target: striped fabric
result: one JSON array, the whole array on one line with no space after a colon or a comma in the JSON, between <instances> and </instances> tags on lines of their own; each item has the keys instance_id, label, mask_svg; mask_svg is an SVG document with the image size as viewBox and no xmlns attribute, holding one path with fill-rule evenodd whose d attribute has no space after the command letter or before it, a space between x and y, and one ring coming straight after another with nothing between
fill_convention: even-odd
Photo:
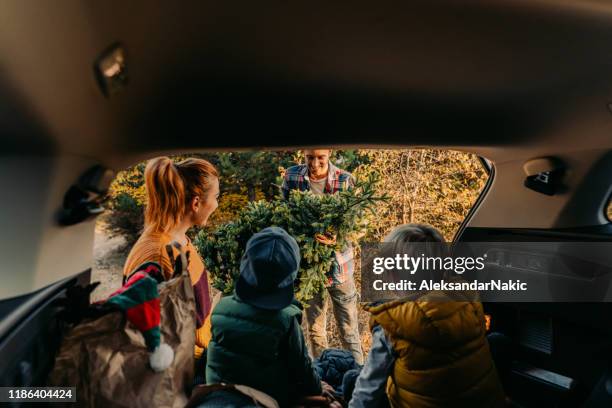
<instances>
[{"instance_id":1,"label":"striped fabric","mask_svg":"<svg viewBox=\"0 0 612 408\"><path fill-rule=\"evenodd\" d=\"M116 306L125 312L127 319L143 334L148 350L152 351L160 345L160 305L159 294L157 288L158 282L153 276L157 273L161 273L161 268L152 263L148 263L138 268L136 272L132 274L122 288L110 295L106 302Z\"/></svg>"},{"instance_id":2,"label":"striped fabric","mask_svg":"<svg viewBox=\"0 0 612 408\"><path fill-rule=\"evenodd\" d=\"M350 244L342 251L337 251L335 260L330 271L326 274L327 282L327 286L334 286L346 282L347 279L353 275L355 267L353 256L353 248ZM310 191L310 181L308 177L308 166L305 164L289 167L285 173L281 189L284 198L287 199L291 190ZM354 186L354 178L350 173L335 166L330 161L329 165L327 182L324 191L325 194L332 194L350 189Z\"/></svg>"},{"instance_id":3,"label":"striped fabric","mask_svg":"<svg viewBox=\"0 0 612 408\"><path fill-rule=\"evenodd\" d=\"M284 198L287 199L291 190L305 191L310 190L310 181L308 175L308 166L305 164L290 167L286 170L281 188ZM333 194L337 192L347 190L353 187L354 183L354 179L350 173L335 166L330 161L329 165L327 182L324 191L327 194Z\"/></svg>"},{"instance_id":4,"label":"striped fabric","mask_svg":"<svg viewBox=\"0 0 612 408\"><path fill-rule=\"evenodd\" d=\"M208 275L201 257L189 239L185 250L187 258L187 269L193 286L196 305L196 345L194 353L196 358L202 357L210 339L210 312L212 307ZM151 261L158 262L161 266L164 279L170 279L174 273L174 261L179 255L179 251L172 246L172 260L166 248L172 241L168 234L145 231L132 248L124 266L124 276L128 277L133 270L144 262Z\"/></svg>"}]
</instances>

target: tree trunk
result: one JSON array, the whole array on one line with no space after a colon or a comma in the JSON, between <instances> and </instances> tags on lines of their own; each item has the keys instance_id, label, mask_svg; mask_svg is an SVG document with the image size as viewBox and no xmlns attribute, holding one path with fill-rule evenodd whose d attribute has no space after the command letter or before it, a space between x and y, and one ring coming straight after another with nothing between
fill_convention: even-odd
<instances>
[{"instance_id":1,"label":"tree trunk","mask_svg":"<svg viewBox=\"0 0 612 408\"><path fill-rule=\"evenodd\" d=\"M247 188L248 199L250 202L255 201L256 197L256 193L255 186L251 185L248 185Z\"/></svg>"}]
</instances>

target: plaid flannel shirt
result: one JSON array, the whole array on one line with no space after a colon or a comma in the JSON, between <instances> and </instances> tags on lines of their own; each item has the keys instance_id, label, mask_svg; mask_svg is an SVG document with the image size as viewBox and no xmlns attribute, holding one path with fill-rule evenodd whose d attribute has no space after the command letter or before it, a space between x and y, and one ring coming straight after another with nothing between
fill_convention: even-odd
<instances>
[{"instance_id":1,"label":"plaid flannel shirt","mask_svg":"<svg viewBox=\"0 0 612 408\"><path fill-rule=\"evenodd\" d=\"M332 266L332 269L326 274L327 280L327 286L337 285L343 283L353 275L355 269L353 248L350 242L345 249L341 251L336 251L335 261ZM290 167L286 170L281 188L284 198L287 199L291 190L305 191L310 190L310 182L308 176L308 166L304 164ZM338 168L330 162L329 165L327 182L324 191L325 194L332 194L352 188L354 184L353 176L348 172Z\"/></svg>"}]
</instances>

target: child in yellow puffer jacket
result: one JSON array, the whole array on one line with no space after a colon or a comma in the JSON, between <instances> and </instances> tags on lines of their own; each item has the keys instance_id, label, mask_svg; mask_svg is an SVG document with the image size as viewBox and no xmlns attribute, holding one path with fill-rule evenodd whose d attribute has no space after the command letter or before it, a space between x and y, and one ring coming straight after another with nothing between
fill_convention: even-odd
<instances>
[{"instance_id":1,"label":"child in yellow puffer jacket","mask_svg":"<svg viewBox=\"0 0 612 408\"><path fill-rule=\"evenodd\" d=\"M349 407L372 407L389 405L393 407L427 408L436 407L503 407L505 403L503 390L488 345L482 304L474 299L473 294L449 293L442 291L422 292L410 297L372 305L365 307L371 314L372 346L365 365L356 381ZM445 243L442 235L433 227L417 224L408 224L396 228L385 238L384 242L394 243L397 253L412 254L411 243ZM432 252L428 256L443 256L442 245L427 245Z\"/></svg>"}]
</instances>

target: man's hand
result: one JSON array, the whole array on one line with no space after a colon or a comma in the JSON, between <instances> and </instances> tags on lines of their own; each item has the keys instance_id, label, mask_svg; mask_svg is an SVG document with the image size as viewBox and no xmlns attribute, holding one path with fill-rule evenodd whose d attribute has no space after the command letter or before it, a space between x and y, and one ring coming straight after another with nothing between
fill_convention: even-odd
<instances>
[{"instance_id":1,"label":"man's hand","mask_svg":"<svg viewBox=\"0 0 612 408\"><path fill-rule=\"evenodd\" d=\"M332 235L332 236L325 234L318 233L314 236L317 241L318 242L325 245L335 245L336 243L336 235Z\"/></svg>"},{"instance_id":2,"label":"man's hand","mask_svg":"<svg viewBox=\"0 0 612 408\"><path fill-rule=\"evenodd\" d=\"M323 381L321 381L322 395L330 398L335 399L334 394L334 389L332 386L327 383Z\"/></svg>"}]
</instances>

